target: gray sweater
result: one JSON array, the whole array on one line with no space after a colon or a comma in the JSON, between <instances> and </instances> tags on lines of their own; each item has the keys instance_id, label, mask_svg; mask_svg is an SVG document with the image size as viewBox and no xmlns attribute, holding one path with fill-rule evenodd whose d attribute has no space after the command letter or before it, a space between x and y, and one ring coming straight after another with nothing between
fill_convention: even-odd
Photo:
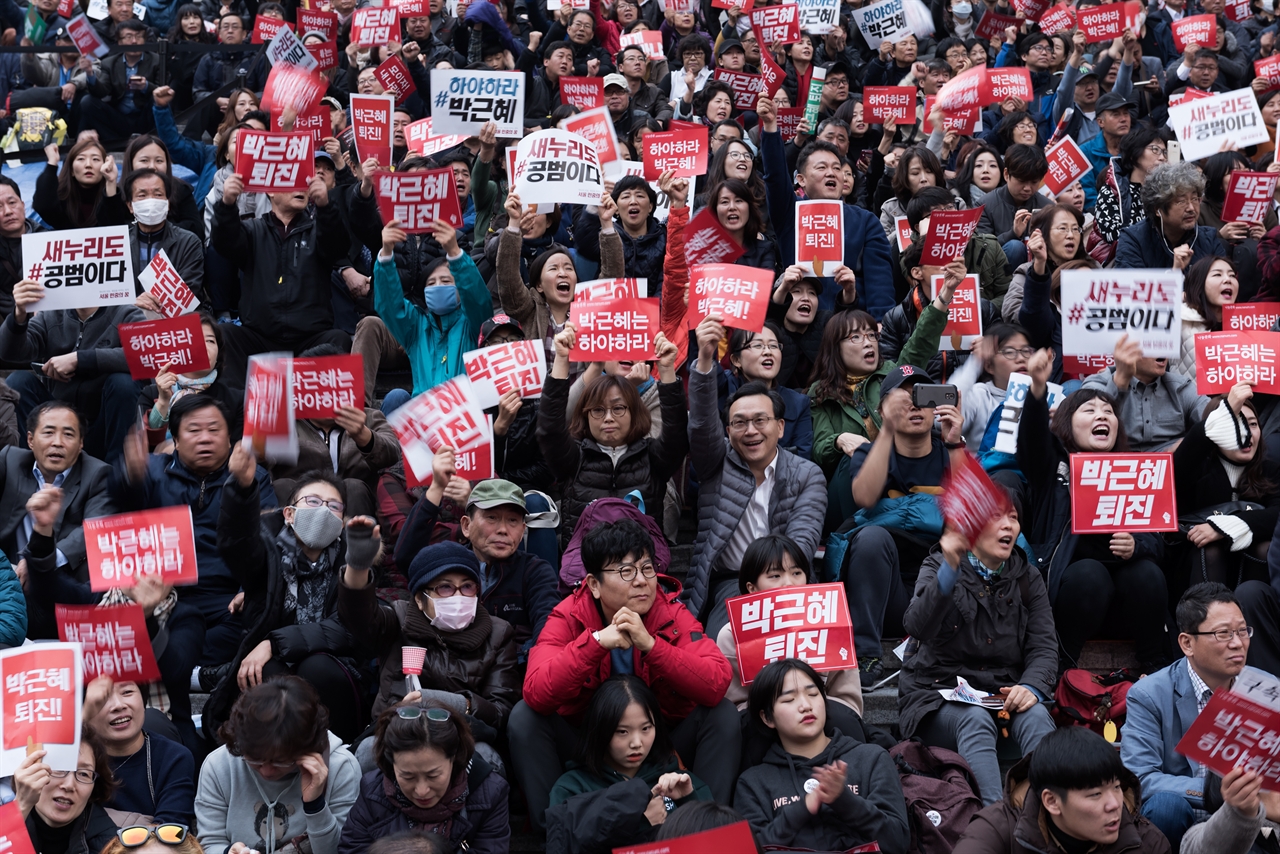
<instances>
[{"instance_id":1,"label":"gray sweater","mask_svg":"<svg viewBox=\"0 0 1280 854\"><path fill-rule=\"evenodd\" d=\"M1114 368L1109 368L1084 380L1082 388L1102 390L1116 399L1119 405L1118 415L1133 451L1154 451L1182 437L1191 426L1202 419L1209 398L1197 393L1195 380L1170 370L1150 384L1141 383L1136 377L1131 379L1127 388L1118 389L1114 381Z\"/></svg>"},{"instance_id":2,"label":"gray sweater","mask_svg":"<svg viewBox=\"0 0 1280 854\"><path fill-rule=\"evenodd\" d=\"M142 310L130 305L112 305L102 307L86 320L81 321L75 309L36 312L25 325L19 325L11 313L0 326L0 361L26 367L32 362L43 362L51 357L75 352L79 353L75 376L77 380L111 373L128 372L128 367L117 329L119 324L146 320Z\"/></svg>"},{"instance_id":3,"label":"gray sweater","mask_svg":"<svg viewBox=\"0 0 1280 854\"><path fill-rule=\"evenodd\" d=\"M1274 833L1275 825L1267 820L1265 807L1260 804L1257 815L1251 818L1243 815L1234 808L1224 804L1208 820L1192 826L1184 836L1181 845L1181 854L1248 854L1263 825L1272 827Z\"/></svg>"}]
</instances>

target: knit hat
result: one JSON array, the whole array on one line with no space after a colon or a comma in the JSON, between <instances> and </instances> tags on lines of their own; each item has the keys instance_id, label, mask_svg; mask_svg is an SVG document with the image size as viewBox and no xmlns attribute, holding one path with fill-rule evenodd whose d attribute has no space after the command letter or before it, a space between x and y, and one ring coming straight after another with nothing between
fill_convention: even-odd
<instances>
[{"instance_id":1,"label":"knit hat","mask_svg":"<svg viewBox=\"0 0 1280 854\"><path fill-rule=\"evenodd\" d=\"M409 568L409 589L413 596L445 572L462 572L471 577L477 584L481 583L479 562L472 551L458 543L447 541L428 546L420 551L413 559Z\"/></svg>"}]
</instances>

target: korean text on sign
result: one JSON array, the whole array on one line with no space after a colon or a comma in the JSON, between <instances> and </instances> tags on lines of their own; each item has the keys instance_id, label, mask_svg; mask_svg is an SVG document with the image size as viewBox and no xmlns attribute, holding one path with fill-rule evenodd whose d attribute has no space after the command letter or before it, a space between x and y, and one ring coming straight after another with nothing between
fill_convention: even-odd
<instances>
[{"instance_id":1,"label":"korean text on sign","mask_svg":"<svg viewBox=\"0 0 1280 854\"><path fill-rule=\"evenodd\" d=\"M574 300L594 301L627 298L643 298L648 296L648 282L646 278L615 278L613 279L600 279L578 282L574 289Z\"/></svg>"},{"instance_id":2,"label":"korean text on sign","mask_svg":"<svg viewBox=\"0 0 1280 854\"><path fill-rule=\"evenodd\" d=\"M1169 108L1169 124L1174 130L1180 144L1183 158L1190 161L1205 158L1221 151L1225 143L1231 143L1233 148L1239 149L1268 140L1269 136L1254 93L1249 87L1193 100L1186 100Z\"/></svg>"},{"instance_id":3,"label":"korean text on sign","mask_svg":"<svg viewBox=\"0 0 1280 854\"><path fill-rule=\"evenodd\" d=\"M1064 189L1092 170L1091 162L1073 138L1066 136L1046 152L1048 171L1045 177L1045 187L1053 196L1057 196Z\"/></svg>"},{"instance_id":4,"label":"korean text on sign","mask_svg":"<svg viewBox=\"0 0 1280 854\"><path fill-rule=\"evenodd\" d=\"M674 170L675 177L690 177L704 174L707 170L707 159L709 146L707 128L693 130L676 130L646 134L642 141L646 181L656 181L663 171Z\"/></svg>"},{"instance_id":5,"label":"korean text on sign","mask_svg":"<svg viewBox=\"0 0 1280 854\"><path fill-rule=\"evenodd\" d=\"M741 682L748 686L766 664L785 658L799 658L820 672L852 669L856 667L851 622L843 584L833 583L784 588L730 598L727 603L732 631L737 648Z\"/></svg>"},{"instance_id":6,"label":"korean text on sign","mask_svg":"<svg viewBox=\"0 0 1280 854\"><path fill-rule=\"evenodd\" d=\"M863 99L866 121L873 123L882 124L888 117L900 123L905 122L914 123L916 108L916 91L914 87L894 86L876 86L864 88Z\"/></svg>"},{"instance_id":7,"label":"korean text on sign","mask_svg":"<svg viewBox=\"0 0 1280 854\"><path fill-rule=\"evenodd\" d=\"M132 604L109 606L80 606L56 604L55 615L60 640L82 645L84 679L86 683L100 676L108 676L117 681L154 682L161 678L146 627L146 618L140 605Z\"/></svg>"},{"instance_id":8,"label":"korean text on sign","mask_svg":"<svg viewBox=\"0 0 1280 854\"><path fill-rule=\"evenodd\" d=\"M601 107L585 110L562 121L561 127L565 130L583 137L593 144L597 152L600 166L620 160L621 156L619 152L614 124L607 107Z\"/></svg>"},{"instance_id":9,"label":"korean text on sign","mask_svg":"<svg viewBox=\"0 0 1280 854\"><path fill-rule=\"evenodd\" d=\"M795 202L796 232L795 261L807 274L819 276L831 276L843 262L844 240L843 215L843 202L839 200L805 200Z\"/></svg>"},{"instance_id":10,"label":"korean text on sign","mask_svg":"<svg viewBox=\"0 0 1280 854\"><path fill-rule=\"evenodd\" d=\"M133 303L135 299L135 281L127 225L27 233L22 236L22 256L27 278L38 281L45 289L42 299L28 307L31 312Z\"/></svg>"},{"instance_id":11,"label":"korean text on sign","mask_svg":"<svg viewBox=\"0 0 1280 854\"><path fill-rule=\"evenodd\" d=\"M364 410L365 394L362 354L356 354L319 357L296 357L292 359L294 405L296 419L325 419L334 417L337 409L347 407Z\"/></svg>"},{"instance_id":12,"label":"korean text on sign","mask_svg":"<svg viewBox=\"0 0 1280 854\"><path fill-rule=\"evenodd\" d=\"M282 133L246 130L241 131L237 137L236 171L243 177L245 190L249 192L277 192L295 190L306 190L314 174L313 140L310 132Z\"/></svg>"},{"instance_id":13,"label":"korean text on sign","mask_svg":"<svg viewBox=\"0 0 1280 854\"><path fill-rule=\"evenodd\" d=\"M434 135L432 128L432 119L428 117L409 124L405 129L405 139L409 149L426 157L450 149L462 144L467 139L466 135L459 134L449 135Z\"/></svg>"},{"instance_id":14,"label":"korean text on sign","mask_svg":"<svg viewBox=\"0 0 1280 854\"><path fill-rule=\"evenodd\" d=\"M728 327L759 333L763 327L772 290L773 280L770 271L732 264L696 265L690 269L690 294L687 312L689 329L694 329L708 315L719 315Z\"/></svg>"},{"instance_id":15,"label":"korean text on sign","mask_svg":"<svg viewBox=\"0 0 1280 854\"><path fill-rule=\"evenodd\" d=\"M1226 394L1238 382L1247 382L1253 385L1255 393L1272 394L1280 393L1280 385L1277 381L1277 356L1280 352L1280 333L1267 331L1223 331L1212 333L1200 333L1195 336L1195 349L1197 392L1205 395Z\"/></svg>"},{"instance_id":16,"label":"korean text on sign","mask_svg":"<svg viewBox=\"0 0 1280 854\"><path fill-rule=\"evenodd\" d=\"M546 352L541 342L522 340L478 349L465 353L463 359L466 375L470 379L482 406L486 408L497 405L501 397L511 391L518 391L521 398L537 398L541 396L546 374Z\"/></svg>"},{"instance_id":17,"label":"korean text on sign","mask_svg":"<svg viewBox=\"0 0 1280 854\"><path fill-rule=\"evenodd\" d=\"M392 117L394 106L394 95L352 95L350 100L353 136L358 157L363 162L371 157L375 158L380 166L389 167L393 158Z\"/></svg>"},{"instance_id":18,"label":"korean text on sign","mask_svg":"<svg viewBox=\"0 0 1280 854\"><path fill-rule=\"evenodd\" d=\"M1223 206L1222 215L1223 222L1239 222L1262 223L1272 205L1275 191L1280 174L1272 172L1248 172L1234 171L1230 174L1227 196Z\"/></svg>"},{"instance_id":19,"label":"korean text on sign","mask_svg":"<svg viewBox=\"0 0 1280 854\"><path fill-rule=\"evenodd\" d=\"M486 421L483 407L470 379L464 375L455 377L416 396L390 415L387 420L397 434L407 464L420 482L430 476L434 452L442 447L449 447L459 452L473 449L492 439L492 433Z\"/></svg>"},{"instance_id":20,"label":"korean text on sign","mask_svg":"<svg viewBox=\"0 0 1280 854\"><path fill-rule=\"evenodd\" d=\"M198 576L191 508L184 505L85 519L84 531L91 588L95 593L115 588L132 587L141 575L158 575L165 584L192 585L198 583Z\"/></svg>"},{"instance_id":21,"label":"korean text on sign","mask_svg":"<svg viewBox=\"0 0 1280 854\"><path fill-rule=\"evenodd\" d=\"M1215 692L1204 709L1194 720L1176 747L1177 752L1221 775L1228 774L1234 767L1242 767L1261 776L1263 790L1280 792L1280 712L1249 700L1234 691L1220 690Z\"/></svg>"},{"instance_id":22,"label":"korean text on sign","mask_svg":"<svg viewBox=\"0 0 1280 854\"><path fill-rule=\"evenodd\" d=\"M720 223L713 210L709 205L692 218L685 230L685 254L688 265L729 263L741 256L746 251Z\"/></svg>"},{"instance_id":23,"label":"korean text on sign","mask_svg":"<svg viewBox=\"0 0 1280 854\"><path fill-rule=\"evenodd\" d=\"M292 373L291 364L292 354L259 354L251 357L247 376L245 406L245 434L253 437L274 438L287 438L293 434L293 409L291 405Z\"/></svg>"},{"instance_id":24,"label":"korean text on sign","mask_svg":"<svg viewBox=\"0 0 1280 854\"><path fill-rule=\"evenodd\" d=\"M512 178L518 194L524 204L560 203L598 205L603 193L603 177L597 151L593 143L578 135L559 129L547 129L522 138L516 149L516 167Z\"/></svg>"},{"instance_id":25,"label":"korean text on sign","mask_svg":"<svg viewBox=\"0 0 1280 854\"><path fill-rule=\"evenodd\" d=\"M399 173L377 172L373 180L378 194L378 203L384 224L399 220L400 227L409 233L428 233L433 231L433 224L438 219L446 221L456 229L463 228L461 209L452 168L447 167L439 169Z\"/></svg>"},{"instance_id":26,"label":"korean text on sign","mask_svg":"<svg viewBox=\"0 0 1280 854\"><path fill-rule=\"evenodd\" d=\"M1182 272L1173 270L1115 269L1087 270L1066 270L1061 274L1062 337L1063 353L1073 355L1099 355L1112 353L1118 340L1125 335L1141 345L1144 356L1150 358L1178 358L1181 346Z\"/></svg>"},{"instance_id":27,"label":"korean text on sign","mask_svg":"<svg viewBox=\"0 0 1280 854\"><path fill-rule=\"evenodd\" d=\"M118 325L118 332L132 379L147 379L156 377L167 364L170 373L182 373L205 370L211 367L200 317L194 313L175 318Z\"/></svg>"},{"instance_id":28,"label":"korean text on sign","mask_svg":"<svg viewBox=\"0 0 1280 854\"><path fill-rule=\"evenodd\" d=\"M81 712L78 692L83 679L79 644L69 643L43 643L33 646L18 647L0 652L0 684L4 685L0 698L0 747L0 774L11 775L25 757L28 739L40 744L47 752L44 762L54 770L74 770L78 767Z\"/></svg>"},{"instance_id":29,"label":"korean text on sign","mask_svg":"<svg viewBox=\"0 0 1280 854\"><path fill-rule=\"evenodd\" d=\"M450 69L432 69L431 76L432 114L436 133L457 133L476 135L484 124L491 121L497 125L497 138L520 139L523 135L525 92L525 77L522 73L487 71L466 71Z\"/></svg>"},{"instance_id":30,"label":"korean text on sign","mask_svg":"<svg viewBox=\"0 0 1280 854\"><path fill-rule=\"evenodd\" d=\"M641 361L654 359L655 353L655 337L659 330L659 301L655 299L629 299L604 302L573 302L570 308L570 319L576 330L576 340L570 355L571 360L585 362L623 360Z\"/></svg>"},{"instance_id":31,"label":"korean text on sign","mask_svg":"<svg viewBox=\"0 0 1280 854\"><path fill-rule=\"evenodd\" d=\"M1171 454L1116 454L1071 454L1072 533L1079 534L1125 532L1178 531Z\"/></svg>"},{"instance_id":32,"label":"korean text on sign","mask_svg":"<svg viewBox=\"0 0 1280 854\"><path fill-rule=\"evenodd\" d=\"M351 32L351 43L364 47L383 45L393 41L399 41L400 35L399 11L394 7L369 7L355 10L353 14Z\"/></svg>"},{"instance_id":33,"label":"korean text on sign","mask_svg":"<svg viewBox=\"0 0 1280 854\"><path fill-rule=\"evenodd\" d=\"M589 110L604 106L604 98L603 79L599 77L579 77L561 76L559 80L561 99L562 103L571 104L581 110Z\"/></svg>"},{"instance_id":34,"label":"korean text on sign","mask_svg":"<svg viewBox=\"0 0 1280 854\"><path fill-rule=\"evenodd\" d=\"M979 277L974 274L968 274L956 289L948 308L948 321L942 333L939 349L968 351L977 339L982 336L982 315L980 307ZM935 298L944 281L944 276L933 276L931 281L932 295Z\"/></svg>"},{"instance_id":35,"label":"korean text on sign","mask_svg":"<svg viewBox=\"0 0 1280 854\"><path fill-rule=\"evenodd\" d=\"M1245 303L1223 304L1222 309L1222 327L1224 332L1235 331L1272 331L1280 317L1280 303Z\"/></svg>"},{"instance_id":36,"label":"korean text on sign","mask_svg":"<svg viewBox=\"0 0 1280 854\"><path fill-rule=\"evenodd\" d=\"M884 0L862 7L853 9L851 15L861 31L868 45L880 45L883 41L897 42L911 32L906 10L904 0Z\"/></svg>"},{"instance_id":37,"label":"korean text on sign","mask_svg":"<svg viewBox=\"0 0 1280 854\"><path fill-rule=\"evenodd\" d=\"M758 40L762 46L784 45L798 42L801 37L798 5L784 3L754 9L749 13L752 27L756 31Z\"/></svg>"},{"instance_id":38,"label":"korean text on sign","mask_svg":"<svg viewBox=\"0 0 1280 854\"><path fill-rule=\"evenodd\" d=\"M733 91L734 106L740 110L754 110L759 97L765 92L766 83L761 75L720 69L716 69L713 73L713 79L723 82Z\"/></svg>"},{"instance_id":39,"label":"korean text on sign","mask_svg":"<svg viewBox=\"0 0 1280 854\"><path fill-rule=\"evenodd\" d=\"M934 211L929 218L929 230L924 239L922 250L921 265L931 265L944 266L962 255L982 215L983 206L972 209L956 211Z\"/></svg>"},{"instance_id":40,"label":"korean text on sign","mask_svg":"<svg viewBox=\"0 0 1280 854\"><path fill-rule=\"evenodd\" d=\"M172 318L194 312L198 307L198 299L181 278L163 249L159 249L145 271L138 276L141 285L159 304L165 317Z\"/></svg>"}]
</instances>

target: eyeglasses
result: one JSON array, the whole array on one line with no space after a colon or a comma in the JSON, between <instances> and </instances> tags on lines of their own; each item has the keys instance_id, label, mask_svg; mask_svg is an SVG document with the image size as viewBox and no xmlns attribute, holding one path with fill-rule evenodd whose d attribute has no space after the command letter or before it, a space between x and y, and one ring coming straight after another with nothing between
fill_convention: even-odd
<instances>
[{"instance_id":1,"label":"eyeglasses","mask_svg":"<svg viewBox=\"0 0 1280 854\"><path fill-rule=\"evenodd\" d=\"M1163 146L1153 144L1148 146L1145 150L1146 152L1154 154L1160 157L1167 157L1167 149Z\"/></svg>"},{"instance_id":2,"label":"eyeglasses","mask_svg":"<svg viewBox=\"0 0 1280 854\"><path fill-rule=\"evenodd\" d=\"M762 415L758 415L750 419L734 419L730 421L728 427L731 432L736 433L740 433L745 432L748 426L754 427L757 432L761 432L772 422L776 420L775 418Z\"/></svg>"},{"instance_id":3,"label":"eyeglasses","mask_svg":"<svg viewBox=\"0 0 1280 854\"><path fill-rule=\"evenodd\" d=\"M841 77L829 78L824 81L824 85L827 85L835 87L848 87L848 79Z\"/></svg>"},{"instance_id":4,"label":"eyeglasses","mask_svg":"<svg viewBox=\"0 0 1280 854\"><path fill-rule=\"evenodd\" d=\"M296 506L299 505L311 508L327 507L338 514L342 514L345 510L345 506L343 502L336 500L324 500L316 496L302 496L296 499Z\"/></svg>"},{"instance_id":5,"label":"eyeglasses","mask_svg":"<svg viewBox=\"0 0 1280 854\"><path fill-rule=\"evenodd\" d=\"M1254 628L1249 626L1238 629L1222 629L1214 631L1204 632L1189 632L1187 633L1196 636L1212 636L1220 643L1229 643L1233 637L1238 636L1243 640L1253 637L1254 632Z\"/></svg>"},{"instance_id":6,"label":"eyeglasses","mask_svg":"<svg viewBox=\"0 0 1280 854\"><path fill-rule=\"evenodd\" d=\"M612 414L615 419L619 419L629 412L629 406L622 404L617 404L610 407L595 407L588 410L588 414L591 419L599 421L605 418L606 413Z\"/></svg>"},{"instance_id":7,"label":"eyeglasses","mask_svg":"<svg viewBox=\"0 0 1280 854\"><path fill-rule=\"evenodd\" d=\"M434 587L426 587L425 589L435 594L436 598L448 598L458 593L468 597L475 597L479 591L478 585L473 581L468 580L464 582L458 587L449 582L444 582Z\"/></svg>"},{"instance_id":8,"label":"eyeglasses","mask_svg":"<svg viewBox=\"0 0 1280 854\"><path fill-rule=\"evenodd\" d=\"M50 770L49 774L52 778L59 779L63 779L69 774L74 773L75 782L86 785L92 785L99 776L95 771L84 769L80 769L73 772L66 770Z\"/></svg>"},{"instance_id":9,"label":"eyeglasses","mask_svg":"<svg viewBox=\"0 0 1280 854\"><path fill-rule=\"evenodd\" d=\"M740 348L742 350L749 350L756 353L767 352L781 352L782 348L780 344L776 342L770 342L754 341Z\"/></svg>"},{"instance_id":10,"label":"eyeglasses","mask_svg":"<svg viewBox=\"0 0 1280 854\"><path fill-rule=\"evenodd\" d=\"M415 705L397 707L397 716L404 720L416 720L424 716L430 721L440 723L447 722L450 718L450 712L440 708L425 708Z\"/></svg>"},{"instance_id":11,"label":"eyeglasses","mask_svg":"<svg viewBox=\"0 0 1280 854\"><path fill-rule=\"evenodd\" d=\"M945 58L949 60L966 58L969 54L963 49L954 49L946 52Z\"/></svg>"},{"instance_id":12,"label":"eyeglasses","mask_svg":"<svg viewBox=\"0 0 1280 854\"><path fill-rule=\"evenodd\" d=\"M752 156L750 152L733 149L727 153L726 158L732 160L748 161L752 160ZM732 137L729 139L737 140L739 137Z\"/></svg>"},{"instance_id":13,"label":"eyeglasses","mask_svg":"<svg viewBox=\"0 0 1280 854\"><path fill-rule=\"evenodd\" d=\"M267 765L278 771L286 771L296 766L296 760L288 762L280 762L248 759L246 756L245 761L250 767L257 769Z\"/></svg>"},{"instance_id":14,"label":"eyeglasses","mask_svg":"<svg viewBox=\"0 0 1280 854\"><path fill-rule=\"evenodd\" d=\"M848 335L845 340L855 345L861 344L865 341L874 342L878 342L880 337L879 332L855 332Z\"/></svg>"},{"instance_id":15,"label":"eyeglasses","mask_svg":"<svg viewBox=\"0 0 1280 854\"><path fill-rule=\"evenodd\" d=\"M998 351L1000 355L1009 360L1013 360L1020 356L1028 359L1036 352L1035 348L1029 346L1020 348L1010 347L1003 348Z\"/></svg>"},{"instance_id":16,"label":"eyeglasses","mask_svg":"<svg viewBox=\"0 0 1280 854\"><path fill-rule=\"evenodd\" d=\"M1035 130L1037 126L1035 122L1030 120L1023 120L1015 125L1015 129L1028 130Z\"/></svg>"},{"instance_id":17,"label":"eyeglasses","mask_svg":"<svg viewBox=\"0 0 1280 854\"><path fill-rule=\"evenodd\" d=\"M650 562L638 566L634 564L623 564L616 568L604 569L603 572L617 572L623 582L631 582L636 578L637 572L647 579L656 577L656 567Z\"/></svg>"},{"instance_id":18,"label":"eyeglasses","mask_svg":"<svg viewBox=\"0 0 1280 854\"><path fill-rule=\"evenodd\" d=\"M1053 47L1046 43L1040 43L1029 48L1028 53L1052 53Z\"/></svg>"},{"instance_id":19,"label":"eyeglasses","mask_svg":"<svg viewBox=\"0 0 1280 854\"><path fill-rule=\"evenodd\" d=\"M117 837L122 845L127 848L134 848L141 847L153 836L163 844L173 846L180 845L187 837L189 829L186 825L176 824L162 824L157 826L137 825L120 828L117 833Z\"/></svg>"},{"instance_id":20,"label":"eyeglasses","mask_svg":"<svg viewBox=\"0 0 1280 854\"><path fill-rule=\"evenodd\" d=\"M1080 235L1083 233L1081 228L1078 226L1056 226L1051 229L1052 233L1063 235Z\"/></svg>"}]
</instances>

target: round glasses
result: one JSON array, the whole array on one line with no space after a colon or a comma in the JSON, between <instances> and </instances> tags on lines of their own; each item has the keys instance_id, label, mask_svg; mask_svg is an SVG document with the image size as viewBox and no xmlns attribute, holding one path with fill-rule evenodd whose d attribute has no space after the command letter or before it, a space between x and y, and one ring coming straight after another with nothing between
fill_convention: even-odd
<instances>
[{"instance_id":1,"label":"round glasses","mask_svg":"<svg viewBox=\"0 0 1280 854\"><path fill-rule=\"evenodd\" d=\"M344 502L337 500L329 500L327 501L316 496L302 496L297 498L295 506L302 506L310 508L328 507L331 510L339 514L343 513L345 509Z\"/></svg>"},{"instance_id":2,"label":"round glasses","mask_svg":"<svg viewBox=\"0 0 1280 854\"><path fill-rule=\"evenodd\" d=\"M845 340L855 345L860 345L865 341L878 342L880 337L878 332L854 332L847 336Z\"/></svg>"},{"instance_id":3,"label":"round glasses","mask_svg":"<svg viewBox=\"0 0 1280 854\"><path fill-rule=\"evenodd\" d=\"M447 598L451 597L457 593L461 593L463 596L474 597L479 594L479 588L475 581L468 580L464 582L458 587L449 582L444 582L434 587L425 587L424 589L434 594L436 598Z\"/></svg>"},{"instance_id":4,"label":"round glasses","mask_svg":"<svg viewBox=\"0 0 1280 854\"><path fill-rule=\"evenodd\" d=\"M450 718L450 712L440 708L425 708L415 705L397 707L397 716L404 720L416 720L425 716L428 721L440 723L447 722Z\"/></svg>"},{"instance_id":5,"label":"round glasses","mask_svg":"<svg viewBox=\"0 0 1280 854\"><path fill-rule=\"evenodd\" d=\"M782 346L776 342L771 342L767 343L759 341L754 341L742 347L741 350L749 350L756 353L765 352L782 352Z\"/></svg>"},{"instance_id":6,"label":"round glasses","mask_svg":"<svg viewBox=\"0 0 1280 854\"><path fill-rule=\"evenodd\" d=\"M762 415L759 415L749 419L744 418L731 420L728 425L729 431L735 433L742 433L746 431L749 426L754 427L757 432L763 432L775 418Z\"/></svg>"},{"instance_id":7,"label":"round glasses","mask_svg":"<svg viewBox=\"0 0 1280 854\"><path fill-rule=\"evenodd\" d=\"M644 578L649 579L653 578L657 575L655 566L651 563L647 563L638 566L634 564L623 564L618 567L601 570L604 572L617 572L623 582L632 582L636 577L637 573L641 574Z\"/></svg>"},{"instance_id":8,"label":"round glasses","mask_svg":"<svg viewBox=\"0 0 1280 854\"><path fill-rule=\"evenodd\" d=\"M189 829L186 825L176 824L163 824L155 826L136 825L120 828L116 834L123 847L134 848L141 847L153 836L163 844L173 846L180 845L187 837Z\"/></svg>"},{"instance_id":9,"label":"round glasses","mask_svg":"<svg viewBox=\"0 0 1280 854\"><path fill-rule=\"evenodd\" d=\"M1003 357L1011 361L1014 360L1020 356L1025 359L1029 359L1036 351L1034 347L1027 346L1021 348L1009 347L1003 348L998 351Z\"/></svg>"},{"instance_id":10,"label":"round glasses","mask_svg":"<svg viewBox=\"0 0 1280 854\"><path fill-rule=\"evenodd\" d=\"M278 771L286 771L296 766L296 761L282 762L255 760L246 758L245 763L256 769L268 766Z\"/></svg>"},{"instance_id":11,"label":"round glasses","mask_svg":"<svg viewBox=\"0 0 1280 854\"><path fill-rule=\"evenodd\" d=\"M604 419L606 413L611 414L615 419L619 419L629 412L629 406L622 404L618 404L610 407L595 407L588 410L588 416L594 420L600 421Z\"/></svg>"}]
</instances>

